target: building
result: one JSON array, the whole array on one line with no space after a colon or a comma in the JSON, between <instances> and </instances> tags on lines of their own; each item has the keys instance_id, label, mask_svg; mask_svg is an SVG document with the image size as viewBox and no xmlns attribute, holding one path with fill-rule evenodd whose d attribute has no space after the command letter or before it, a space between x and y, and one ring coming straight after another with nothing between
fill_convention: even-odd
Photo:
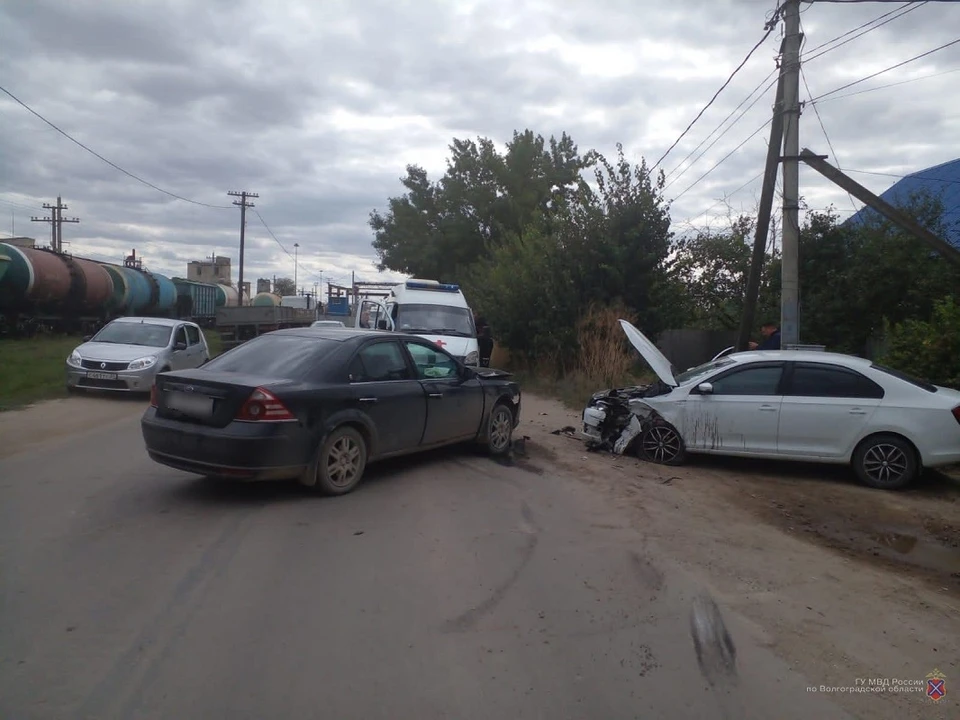
<instances>
[{"instance_id":1,"label":"building","mask_svg":"<svg viewBox=\"0 0 960 720\"><path fill-rule=\"evenodd\" d=\"M271 280L266 278L261 278L257 280L257 293L270 292L272 287Z\"/></svg>"},{"instance_id":2,"label":"building","mask_svg":"<svg viewBox=\"0 0 960 720\"><path fill-rule=\"evenodd\" d=\"M0 242L1 242L18 247L31 248L36 247L36 241L34 238L22 236L16 236L18 237L0 238Z\"/></svg>"},{"instance_id":3,"label":"building","mask_svg":"<svg viewBox=\"0 0 960 720\"><path fill-rule=\"evenodd\" d=\"M187 279L199 282L232 285L231 261L229 257L215 256L201 261L192 261L187 264Z\"/></svg>"},{"instance_id":4,"label":"building","mask_svg":"<svg viewBox=\"0 0 960 720\"><path fill-rule=\"evenodd\" d=\"M944 226L943 239L960 249L960 158L916 172L901 179L880 195L883 200L896 207L902 207L908 203L912 195L926 193L941 200L944 207ZM852 224L879 217L876 212L868 207L864 207L845 222Z\"/></svg>"}]
</instances>

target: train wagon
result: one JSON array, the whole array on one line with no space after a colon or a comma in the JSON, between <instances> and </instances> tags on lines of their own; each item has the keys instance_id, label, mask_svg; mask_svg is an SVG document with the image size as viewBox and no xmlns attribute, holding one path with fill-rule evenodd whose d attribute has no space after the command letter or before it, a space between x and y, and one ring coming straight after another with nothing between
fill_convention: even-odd
<instances>
[{"instance_id":1,"label":"train wagon","mask_svg":"<svg viewBox=\"0 0 960 720\"><path fill-rule=\"evenodd\" d=\"M181 278L173 278L172 280L177 292L176 316L181 319L189 319L205 327L210 327L214 324L219 296L222 292L218 285L197 282Z\"/></svg>"}]
</instances>

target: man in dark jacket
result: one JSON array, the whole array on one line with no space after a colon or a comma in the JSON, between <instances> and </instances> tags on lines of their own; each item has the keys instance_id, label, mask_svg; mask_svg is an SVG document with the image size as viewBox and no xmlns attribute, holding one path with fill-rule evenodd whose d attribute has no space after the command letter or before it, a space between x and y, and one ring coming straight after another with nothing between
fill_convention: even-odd
<instances>
[{"instance_id":1,"label":"man in dark jacket","mask_svg":"<svg viewBox=\"0 0 960 720\"><path fill-rule=\"evenodd\" d=\"M494 342L489 325L483 317L474 315L478 343L479 355L479 365L482 367L489 367L490 360L494 346Z\"/></svg>"},{"instance_id":2,"label":"man in dark jacket","mask_svg":"<svg viewBox=\"0 0 960 720\"><path fill-rule=\"evenodd\" d=\"M765 339L760 343L752 342L748 343L751 350L781 350L780 330L777 323L773 322L768 322L761 326L761 333Z\"/></svg>"}]
</instances>

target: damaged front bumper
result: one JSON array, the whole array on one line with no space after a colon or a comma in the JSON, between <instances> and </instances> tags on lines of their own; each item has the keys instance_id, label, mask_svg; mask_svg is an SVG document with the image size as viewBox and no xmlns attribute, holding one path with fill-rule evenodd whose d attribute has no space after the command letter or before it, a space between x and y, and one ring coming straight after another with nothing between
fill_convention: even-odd
<instances>
[{"instance_id":1,"label":"damaged front bumper","mask_svg":"<svg viewBox=\"0 0 960 720\"><path fill-rule=\"evenodd\" d=\"M603 450L622 455L629 451L637 438L652 422L657 413L643 399L649 396L652 386L644 385L602 391L594 394L582 414L582 427L581 436L590 450Z\"/></svg>"}]
</instances>

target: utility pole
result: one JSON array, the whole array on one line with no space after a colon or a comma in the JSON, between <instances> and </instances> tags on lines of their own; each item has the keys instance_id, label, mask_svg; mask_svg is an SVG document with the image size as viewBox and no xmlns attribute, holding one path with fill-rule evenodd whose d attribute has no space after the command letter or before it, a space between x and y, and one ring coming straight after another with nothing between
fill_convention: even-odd
<instances>
[{"instance_id":1,"label":"utility pole","mask_svg":"<svg viewBox=\"0 0 960 720\"><path fill-rule=\"evenodd\" d=\"M299 243L294 243L295 257L295 275L294 279L295 285L295 294L299 293L298 288L298 253Z\"/></svg>"},{"instance_id":2,"label":"utility pole","mask_svg":"<svg viewBox=\"0 0 960 720\"><path fill-rule=\"evenodd\" d=\"M51 223L51 249L58 253L62 251L62 223L78 223L81 221L77 218L63 218L62 211L69 208L63 204L61 196L58 196L56 206L45 202L42 207L51 211L50 217L31 217L31 221L38 222L47 222Z\"/></svg>"},{"instance_id":3,"label":"utility pole","mask_svg":"<svg viewBox=\"0 0 960 720\"><path fill-rule=\"evenodd\" d=\"M245 213L247 208L255 207L254 203L248 202L248 198L259 198L258 194L245 191L228 191L228 196L239 197L241 200L234 200L233 204L241 208L240 234L240 246L238 278L238 306L242 306L243 290L244 254L245 232Z\"/></svg>"},{"instance_id":4,"label":"utility pole","mask_svg":"<svg viewBox=\"0 0 960 720\"><path fill-rule=\"evenodd\" d=\"M751 262L737 345L737 350L742 351L747 349L754 324L760 284L766 250L781 149L783 140L784 102L784 70L782 64L777 86L761 196ZM781 56L785 47L781 43Z\"/></svg>"},{"instance_id":5,"label":"utility pole","mask_svg":"<svg viewBox=\"0 0 960 720\"><path fill-rule=\"evenodd\" d=\"M784 0L785 31L783 64L784 98L783 178L781 310L781 347L799 343L799 124L800 112L799 93L801 36L800 29L800 0Z\"/></svg>"}]
</instances>

